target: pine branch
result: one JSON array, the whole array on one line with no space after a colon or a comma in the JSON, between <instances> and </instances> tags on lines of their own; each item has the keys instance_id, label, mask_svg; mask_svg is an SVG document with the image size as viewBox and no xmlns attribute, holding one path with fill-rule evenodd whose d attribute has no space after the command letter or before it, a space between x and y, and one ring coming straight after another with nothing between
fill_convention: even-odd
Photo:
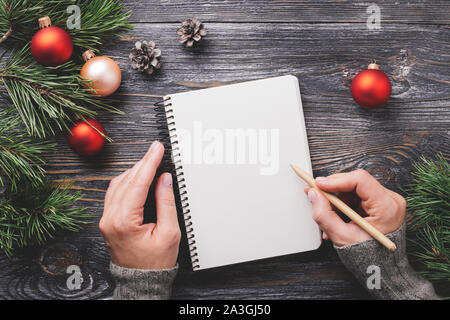
<instances>
[{"instance_id":1,"label":"pine branch","mask_svg":"<svg viewBox=\"0 0 450 320\"><path fill-rule=\"evenodd\" d=\"M53 150L56 146L54 143L39 141L30 138L26 133L19 129L20 119L12 114L11 110L0 111L0 167L1 171L0 178L0 186L5 186L8 182L8 187L13 191L17 191L17 186L20 180L25 180L30 184L36 187L43 182L44 169L39 165L44 164L43 154Z\"/></svg>"},{"instance_id":2,"label":"pine branch","mask_svg":"<svg viewBox=\"0 0 450 320\"><path fill-rule=\"evenodd\" d=\"M42 166L44 162L42 155L54 147L53 143L36 141L35 137L43 139L60 131L66 131L72 122L96 116L96 108L118 113L123 113L111 106L112 101L91 94L91 89L86 87L79 75L80 67L73 62L86 49L96 50L103 42L116 37L120 32L133 28L127 20L132 13L123 11L124 6L117 0L0 0L0 44L7 43L18 49L8 56L4 50L0 57L0 104L12 104L12 108L0 113L0 249L10 256L15 248L20 248L32 243L40 244L57 234L57 230L78 231L87 221L88 216L84 209L75 206L75 202L81 199L81 194L69 192L70 186L55 185L45 178ZM66 23L71 14L67 12L68 5L79 5L81 12L81 29L68 30L76 47L72 61L57 67L45 67L37 64L31 56L29 45L31 39L38 29L38 18L48 15L55 26L61 27L67 30Z\"/></svg>"},{"instance_id":3,"label":"pine branch","mask_svg":"<svg viewBox=\"0 0 450 320\"><path fill-rule=\"evenodd\" d=\"M429 160L423 157L421 158L421 162L415 164L415 174L413 172L414 182L409 189L409 195L407 199L408 203L408 209L413 212L409 220L410 226L414 231L419 231L424 225L436 226L443 225L450 226L450 165L442 154L438 154L435 161Z\"/></svg>"},{"instance_id":4,"label":"pine branch","mask_svg":"<svg viewBox=\"0 0 450 320\"><path fill-rule=\"evenodd\" d=\"M11 57L0 66L0 77L7 91L12 103L25 126L29 135L34 137L43 138L54 135L59 131L67 131L73 121L94 116L98 113L90 108L94 107L121 114L123 113L110 105L111 101L106 99L100 99L91 93L91 89L84 86L78 68L72 61L57 67L44 67L35 62L29 53L28 45Z\"/></svg>"},{"instance_id":5,"label":"pine branch","mask_svg":"<svg viewBox=\"0 0 450 320\"><path fill-rule=\"evenodd\" d=\"M422 274L429 279L435 281L439 281L440 286L447 287L450 282L450 166L448 162L442 154L437 154L435 162L422 157L420 162L415 164L414 181L409 187L407 193L408 210L409 212L407 219L409 232L408 237L411 254L416 262L418 263ZM450 294L448 290L444 294Z\"/></svg>"},{"instance_id":6,"label":"pine branch","mask_svg":"<svg viewBox=\"0 0 450 320\"><path fill-rule=\"evenodd\" d=\"M79 0L77 1L60 1L61 10L52 14L52 20L54 20L54 25L65 27L68 16L66 9L69 4L75 4L79 6L82 12L80 29L73 29L68 31L72 38L75 47L81 52L90 49L98 53L97 48L101 47L104 43L110 39L118 37L122 31L131 30L132 26L128 21L132 11L124 12L124 5L122 5L120 0L105 0L85 1Z\"/></svg>"},{"instance_id":7,"label":"pine branch","mask_svg":"<svg viewBox=\"0 0 450 320\"><path fill-rule=\"evenodd\" d=\"M12 30L10 37L19 42L18 45L23 45L29 42L34 34L38 29L37 18L48 15L51 18L53 25L67 29L66 23L71 14L66 11L69 5L78 5L82 12L80 29L67 30L72 37L75 47L80 51L87 49L95 50L106 41L116 37L123 31L132 29L132 25L126 20L132 15L130 11L124 13L124 7L119 0L92 0L88 1L82 0L0 0L0 36L5 34L10 30Z\"/></svg>"},{"instance_id":8,"label":"pine branch","mask_svg":"<svg viewBox=\"0 0 450 320\"><path fill-rule=\"evenodd\" d=\"M20 0L0 0L0 36L1 38L0 43L5 42L8 38L12 38L17 41L25 39L30 31L30 27L32 23L36 23L36 17L43 8L42 3L44 1Z\"/></svg>"},{"instance_id":9,"label":"pine branch","mask_svg":"<svg viewBox=\"0 0 450 320\"><path fill-rule=\"evenodd\" d=\"M73 193L70 190L70 185L54 185L50 182L46 180L40 186L34 187L25 184L20 186L18 192L11 192L6 194L4 199L0 201L0 248L10 257L14 249L23 247L30 244L42 244L47 240L54 237L58 231L79 231L83 225L89 223L88 216L84 208L76 207L72 204L81 199L81 194L77 192Z\"/></svg>"},{"instance_id":10,"label":"pine branch","mask_svg":"<svg viewBox=\"0 0 450 320\"><path fill-rule=\"evenodd\" d=\"M124 7L119 0L94 0L88 1L78 0L0 0L0 34L6 35L0 39L5 39L9 36L17 42L23 48L9 58L7 62L0 65L0 81L4 86L9 97L10 102L16 109L29 134L34 137L43 138L53 135L60 131L66 131L74 121L96 116L97 112L91 107L122 113L110 105L112 101L98 98L90 93L90 89L84 87L79 72L79 67L72 62L56 67L45 67L36 63L30 54L29 42L33 35L38 29L37 19L42 16L49 15L55 25L66 28L66 23L71 14L67 12L67 8L74 4L79 6L81 11L81 29L67 30L71 35L76 49L80 52L74 53L74 57L79 57L82 51L88 48L97 51L96 47L109 39L116 37L122 31L132 29L131 25L127 20L132 12L123 12Z\"/></svg>"}]
</instances>

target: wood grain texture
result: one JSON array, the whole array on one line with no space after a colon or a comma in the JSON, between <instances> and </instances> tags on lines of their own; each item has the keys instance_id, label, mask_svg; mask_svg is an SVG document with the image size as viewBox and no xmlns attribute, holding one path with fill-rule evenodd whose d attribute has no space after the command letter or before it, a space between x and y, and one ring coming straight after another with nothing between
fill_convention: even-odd
<instances>
[{"instance_id":1,"label":"wood grain texture","mask_svg":"<svg viewBox=\"0 0 450 320\"><path fill-rule=\"evenodd\" d=\"M275 1L253 0L229 0L225 1L217 0L211 1L207 0L193 1L176 0L146 1L133 0L128 2L135 9L131 20L137 22L179 22L189 16L195 16L206 22L275 22L284 23L299 22L316 23L320 22L359 23L365 24L368 16L367 7L374 2L380 7L383 23L414 23L437 24L448 24L450 20L448 13L450 5L447 0L396 1L386 0L378 1L338 0L334 1L326 0L311 1L307 0L285 0Z\"/></svg>"},{"instance_id":2,"label":"wood grain texture","mask_svg":"<svg viewBox=\"0 0 450 320\"><path fill-rule=\"evenodd\" d=\"M279 75L293 74L299 77L314 172L315 176L362 168L367 169L388 187L400 192L400 188L411 181L412 163L422 155L431 156L439 150L449 157L450 93L450 36L449 21L450 3L446 1L415 1L403 2L379 1L382 11L382 29L378 31L367 30L365 23L367 3L351 1L145 1L126 0L129 9L133 10L134 31L105 49L104 53L117 61L123 72L123 83L115 97L125 116L102 114L99 118L115 142L107 146L101 156L88 161L75 155L60 136L59 152L48 156L47 171L50 178L61 181L75 180L74 189L83 191L86 197L79 203L92 213L93 223L78 234L62 234L43 247L34 247L19 251L12 260L0 255L0 299L82 299L109 298L114 285L107 271L109 258L97 226L102 211L104 194L111 179L130 167L142 157L151 142L156 139L167 140L156 123L157 115L152 104L166 94ZM342 266L330 245L326 244L317 251L191 273L184 234L179 258L181 269L174 287L174 298L201 299L255 298L260 299L292 299L369 298L364 290ZM382 109L370 111L356 106L349 93L350 80L374 57L393 82L393 93L388 105ZM163 51L162 68L152 77L139 74L129 68L128 53L137 39L154 40ZM190 51L178 44L176 32L180 20L195 15L207 22L208 35L200 46ZM67 277L63 272L69 264L80 264L85 281L80 291L70 291L65 284ZM173 170L167 154L161 170Z\"/></svg>"}]
</instances>

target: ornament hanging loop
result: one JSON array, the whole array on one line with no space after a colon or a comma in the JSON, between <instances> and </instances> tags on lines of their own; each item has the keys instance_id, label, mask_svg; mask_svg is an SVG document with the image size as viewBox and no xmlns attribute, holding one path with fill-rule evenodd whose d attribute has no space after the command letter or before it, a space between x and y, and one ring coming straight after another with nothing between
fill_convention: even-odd
<instances>
[{"instance_id":1,"label":"ornament hanging loop","mask_svg":"<svg viewBox=\"0 0 450 320\"><path fill-rule=\"evenodd\" d=\"M91 59L95 57L95 53L91 50L86 50L82 55L83 60L86 62Z\"/></svg>"},{"instance_id":2,"label":"ornament hanging loop","mask_svg":"<svg viewBox=\"0 0 450 320\"><path fill-rule=\"evenodd\" d=\"M51 26L52 24L51 19L47 16L43 17L42 17L38 19L38 21L40 29L43 29Z\"/></svg>"},{"instance_id":3,"label":"ornament hanging loop","mask_svg":"<svg viewBox=\"0 0 450 320\"><path fill-rule=\"evenodd\" d=\"M368 65L368 69L371 70L379 70L379 66L376 62L376 60L372 60L372 62Z\"/></svg>"}]
</instances>

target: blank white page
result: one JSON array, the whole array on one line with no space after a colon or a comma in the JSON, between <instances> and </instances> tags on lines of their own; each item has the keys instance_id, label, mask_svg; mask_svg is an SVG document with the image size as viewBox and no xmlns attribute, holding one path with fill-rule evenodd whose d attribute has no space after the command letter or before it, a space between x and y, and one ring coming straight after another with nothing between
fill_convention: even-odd
<instances>
[{"instance_id":1,"label":"blank white page","mask_svg":"<svg viewBox=\"0 0 450 320\"><path fill-rule=\"evenodd\" d=\"M177 140L182 153L180 161L183 168L178 171L178 179L184 178L186 202L189 206L194 237L199 269L203 269L316 249L322 244L319 229L312 217L312 208L303 191L306 184L290 169L290 164L296 164L312 174L310 158L298 81L296 77L288 75L279 77L169 95L166 110L176 134L171 143Z\"/></svg>"}]
</instances>

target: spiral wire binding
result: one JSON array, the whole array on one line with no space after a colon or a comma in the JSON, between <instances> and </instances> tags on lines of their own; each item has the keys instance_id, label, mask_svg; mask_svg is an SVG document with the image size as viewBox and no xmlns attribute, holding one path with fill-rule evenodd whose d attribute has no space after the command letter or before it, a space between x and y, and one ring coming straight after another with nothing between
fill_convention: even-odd
<instances>
[{"instance_id":1,"label":"spiral wire binding","mask_svg":"<svg viewBox=\"0 0 450 320\"><path fill-rule=\"evenodd\" d=\"M158 127L161 131L167 130L170 141L173 161L175 167L176 177L179 189L179 195L181 202L181 206L184 218L188 243L193 270L200 268L194 232L192 224L187 193L183 169L178 138L176 131L174 114L170 97L154 103L156 112L162 116L157 119L156 122L159 126Z\"/></svg>"}]
</instances>

